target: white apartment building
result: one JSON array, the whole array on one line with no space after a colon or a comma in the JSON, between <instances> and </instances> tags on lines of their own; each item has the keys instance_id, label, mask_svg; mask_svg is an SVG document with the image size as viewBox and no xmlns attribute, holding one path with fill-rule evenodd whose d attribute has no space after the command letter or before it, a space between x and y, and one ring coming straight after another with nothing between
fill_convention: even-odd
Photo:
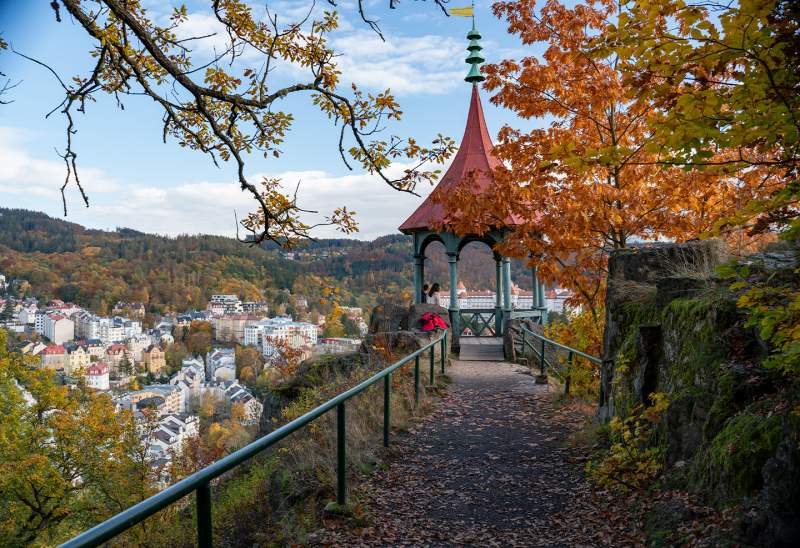
<instances>
[{"instance_id":1,"label":"white apartment building","mask_svg":"<svg viewBox=\"0 0 800 548\"><path fill-rule=\"evenodd\" d=\"M132 325L126 327L124 321L117 322L115 318L99 317L87 312L83 311L75 315L76 321L76 330L78 336L86 339L96 339L101 341L106 344L123 341L132 334L141 334L141 324L138 322L131 321ZM138 333L135 326L138 325ZM125 320L120 317L119 320Z\"/></svg>"},{"instance_id":2,"label":"white apartment building","mask_svg":"<svg viewBox=\"0 0 800 548\"><path fill-rule=\"evenodd\" d=\"M315 348L315 351L321 354L333 354L355 352L359 350L362 341L358 339L340 338L321 338Z\"/></svg>"},{"instance_id":3,"label":"white apartment building","mask_svg":"<svg viewBox=\"0 0 800 548\"><path fill-rule=\"evenodd\" d=\"M291 317L285 316L278 317L262 320L245 328L244 339L244 344L260 347L263 355L268 357L273 355L278 344L286 344L289 348L296 349L317 345L318 327L314 324L303 322L295 322Z\"/></svg>"},{"instance_id":4,"label":"white apartment building","mask_svg":"<svg viewBox=\"0 0 800 548\"><path fill-rule=\"evenodd\" d=\"M462 282L459 282L457 290L459 309L494 309L496 306L496 291L486 290L469 291ZM511 297L511 302L512 308L522 310L529 310L533 308L534 299L533 292L522 290L517 286L512 284ZM449 308L450 300L450 294L444 291L439 294L438 304L445 308Z\"/></svg>"},{"instance_id":5,"label":"white apartment building","mask_svg":"<svg viewBox=\"0 0 800 548\"><path fill-rule=\"evenodd\" d=\"M242 303L242 308L244 313L249 314L265 316L268 312L268 305L266 302L256 301L246 301Z\"/></svg>"},{"instance_id":6,"label":"white apartment building","mask_svg":"<svg viewBox=\"0 0 800 548\"><path fill-rule=\"evenodd\" d=\"M207 306L207 310L214 315L237 314L241 314L243 311L243 306L241 300L235 295L218 294L212 296Z\"/></svg>"},{"instance_id":7,"label":"white apartment building","mask_svg":"<svg viewBox=\"0 0 800 548\"><path fill-rule=\"evenodd\" d=\"M35 325L36 314L38 311L38 306L34 303L27 303L18 311L17 318L20 323L28 325Z\"/></svg>"},{"instance_id":8,"label":"white apartment building","mask_svg":"<svg viewBox=\"0 0 800 548\"><path fill-rule=\"evenodd\" d=\"M181 413L171 413L161 417L157 426L143 442L147 448L147 459L153 461L161 459L171 460L172 456L181 454L185 440L199 436L199 417Z\"/></svg>"},{"instance_id":9,"label":"white apartment building","mask_svg":"<svg viewBox=\"0 0 800 548\"><path fill-rule=\"evenodd\" d=\"M37 334L44 335L44 331L45 319L48 313L48 311L42 309L38 309L34 314L34 330Z\"/></svg>"},{"instance_id":10,"label":"white apartment building","mask_svg":"<svg viewBox=\"0 0 800 548\"><path fill-rule=\"evenodd\" d=\"M206 357L207 377L212 380L233 381L236 377L235 354L235 349L221 348L214 348Z\"/></svg>"},{"instance_id":11,"label":"white apartment building","mask_svg":"<svg viewBox=\"0 0 800 548\"><path fill-rule=\"evenodd\" d=\"M550 290L545 293L545 302L547 310L551 312L564 313L567 307L566 302L572 295L571 291L567 289L558 289L554 290Z\"/></svg>"},{"instance_id":12,"label":"white apartment building","mask_svg":"<svg viewBox=\"0 0 800 548\"><path fill-rule=\"evenodd\" d=\"M205 367L202 362L194 358L183 359L181 370L179 371L170 378L169 383L177 387L182 392L186 408L188 409L198 401L201 394L201 388L204 384L206 380Z\"/></svg>"},{"instance_id":13,"label":"white apartment building","mask_svg":"<svg viewBox=\"0 0 800 548\"><path fill-rule=\"evenodd\" d=\"M231 381L217 381L204 383L201 388L202 394L209 393L217 400L223 400L232 405L241 405L244 412L244 418L243 423L248 424L257 424L260 419L263 409L263 404L255 398L249 390L241 385L235 380Z\"/></svg>"},{"instance_id":14,"label":"white apartment building","mask_svg":"<svg viewBox=\"0 0 800 548\"><path fill-rule=\"evenodd\" d=\"M109 369L108 365L102 362L98 362L90 365L86 370L85 376L87 387L93 389L101 391L108 391L110 388Z\"/></svg>"},{"instance_id":15,"label":"white apartment building","mask_svg":"<svg viewBox=\"0 0 800 548\"><path fill-rule=\"evenodd\" d=\"M56 313L52 313L44 316L44 324L43 335L55 344L61 344L75 339L75 324L64 316Z\"/></svg>"},{"instance_id":16,"label":"white apartment building","mask_svg":"<svg viewBox=\"0 0 800 548\"><path fill-rule=\"evenodd\" d=\"M143 351L153 343L152 337L141 333L139 334L130 336L127 340L127 346L133 361L137 363L143 361Z\"/></svg>"},{"instance_id":17,"label":"white apartment building","mask_svg":"<svg viewBox=\"0 0 800 548\"><path fill-rule=\"evenodd\" d=\"M125 339L142 334L142 325L140 321L128 319L123 317L116 316L112 318L115 328L121 328L122 330L123 339Z\"/></svg>"}]
</instances>

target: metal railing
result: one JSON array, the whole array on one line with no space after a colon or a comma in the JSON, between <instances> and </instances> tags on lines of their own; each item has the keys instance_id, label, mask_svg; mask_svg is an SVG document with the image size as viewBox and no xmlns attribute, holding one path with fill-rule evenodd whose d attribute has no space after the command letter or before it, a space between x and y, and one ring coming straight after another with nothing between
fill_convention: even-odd
<instances>
[{"instance_id":1,"label":"metal railing","mask_svg":"<svg viewBox=\"0 0 800 548\"><path fill-rule=\"evenodd\" d=\"M533 351L539 363L540 375L544 376L548 367L554 369L553 365L548 362L546 358L545 346L550 345L557 350L562 350L567 352L567 368L571 369L575 355L597 365L602 365L602 359L557 342L542 335L534 332L524 327L521 327L521 351L524 355L526 345ZM570 378L568 374L565 378L565 393L569 395L570 387ZM531 338L538 342L538 348L528 339Z\"/></svg>"},{"instance_id":2,"label":"metal railing","mask_svg":"<svg viewBox=\"0 0 800 548\"><path fill-rule=\"evenodd\" d=\"M436 345L441 345L440 366L444 375L447 352L447 330L442 336L384 369L360 383L283 426L212 464L196 472L158 493L86 531L61 545L62 548L92 547L97 546L117 536L161 510L194 492L196 497L197 545L204 548L212 546L212 520L211 481L257 455L336 407L337 449L337 461L336 465L337 483L336 502L341 505L346 504L346 420L345 403L383 378L384 384L383 446L388 447L391 422L391 373L414 360L415 405L419 404L420 390L420 358L425 352L429 352L430 384L435 383L435 362L434 353Z\"/></svg>"},{"instance_id":3,"label":"metal railing","mask_svg":"<svg viewBox=\"0 0 800 548\"><path fill-rule=\"evenodd\" d=\"M464 332L469 329L472 337L495 337L500 335L495 332L495 321L496 309L459 309L460 321L459 323L460 335L464 336Z\"/></svg>"}]
</instances>

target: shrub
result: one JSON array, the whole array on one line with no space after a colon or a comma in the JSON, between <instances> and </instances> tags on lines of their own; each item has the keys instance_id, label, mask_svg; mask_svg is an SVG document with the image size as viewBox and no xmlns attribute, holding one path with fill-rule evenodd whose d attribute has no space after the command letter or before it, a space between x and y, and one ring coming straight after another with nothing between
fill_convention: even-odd
<instances>
[{"instance_id":1,"label":"shrub","mask_svg":"<svg viewBox=\"0 0 800 548\"><path fill-rule=\"evenodd\" d=\"M590 478L600 486L614 490L635 491L647 487L659 475L663 468L663 450L659 445L654 445L656 429L669 405L666 393L654 393L650 395L651 405L646 407L639 405L635 407L630 415L624 418L614 417L609 424L611 444L609 451L600 461L587 463L587 472Z\"/></svg>"}]
</instances>

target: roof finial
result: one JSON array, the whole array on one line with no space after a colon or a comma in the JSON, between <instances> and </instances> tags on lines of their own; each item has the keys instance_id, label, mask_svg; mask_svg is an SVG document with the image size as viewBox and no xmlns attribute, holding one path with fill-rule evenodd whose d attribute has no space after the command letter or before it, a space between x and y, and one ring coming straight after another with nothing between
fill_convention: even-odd
<instances>
[{"instance_id":1,"label":"roof finial","mask_svg":"<svg viewBox=\"0 0 800 548\"><path fill-rule=\"evenodd\" d=\"M475 24L474 9L474 0L472 6L472 28L466 37L470 40L467 48L469 55L466 59L467 63L472 64L468 74L465 78L466 81L475 85L479 82L484 81L485 77L480 73L480 66L485 60L480 53L483 48L480 44L481 35L476 28Z\"/></svg>"}]
</instances>

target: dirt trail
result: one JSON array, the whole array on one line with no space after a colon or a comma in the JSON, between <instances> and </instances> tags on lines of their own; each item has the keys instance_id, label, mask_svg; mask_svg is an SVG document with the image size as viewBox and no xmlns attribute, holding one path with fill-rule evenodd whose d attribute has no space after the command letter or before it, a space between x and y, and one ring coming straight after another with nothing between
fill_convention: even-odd
<instances>
[{"instance_id":1,"label":"dirt trail","mask_svg":"<svg viewBox=\"0 0 800 548\"><path fill-rule=\"evenodd\" d=\"M448 371L453 382L438 408L411 432L395 438L390 469L375 474L357 491L368 509L370 526L361 528L345 528L330 522L328 529L312 536L312 544L353 546L583 546L611 543L602 531L585 520L594 514L588 487L582 476L580 464L566 442L569 434L586 418L558 404L544 386L536 384L525 368L506 363L456 361Z\"/></svg>"}]
</instances>

